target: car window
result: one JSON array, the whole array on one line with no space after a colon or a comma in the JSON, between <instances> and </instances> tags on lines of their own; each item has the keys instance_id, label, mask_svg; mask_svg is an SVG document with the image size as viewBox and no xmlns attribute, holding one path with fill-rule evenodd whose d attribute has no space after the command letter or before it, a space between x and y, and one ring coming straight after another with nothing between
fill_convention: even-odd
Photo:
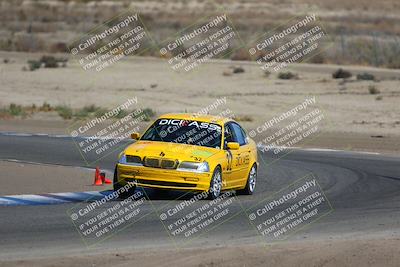
<instances>
[{"instance_id":1,"label":"car window","mask_svg":"<svg viewBox=\"0 0 400 267\"><path fill-rule=\"evenodd\" d=\"M156 121L153 124L144 134L141 139L142 140L156 141L176 143L210 147L216 148L220 148L221 146L222 126L215 124L206 122L190 120L172 119L163 118Z\"/></svg>"},{"instance_id":2,"label":"car window","mask_svg":"<svg viewBox=\"0 0 400 267\"><path fill-rule=\"evenodd\" d=\"M246 139L244 133L243 135L243 130L239 125L235 123L231 123L231 124L233 131L238 143L241 145L245 145L246 143Z\"/></svg>"},{"instance_id":3,"label":"car window","mask_svg":"<svg viewBox=\"0 0 400 267\"><path fill-rule=\"evenodd\" d=\"M240 128L244 137L245 143L248 144L248 138L246 133L244 129L239 125Z\"/></svg>"},{"instance_id":4,"label":"car window","mask_svg":"<svg viewBox=\"0 0 400 267\"><path fill-rule=\"evenodd\" d=\"M225 134L224 132L225 139L224 137L225 144L229 142L238 142L235 136L231 125L229 124L231 123L229 123L225 125Z\"/></svg>"}]
</instances>

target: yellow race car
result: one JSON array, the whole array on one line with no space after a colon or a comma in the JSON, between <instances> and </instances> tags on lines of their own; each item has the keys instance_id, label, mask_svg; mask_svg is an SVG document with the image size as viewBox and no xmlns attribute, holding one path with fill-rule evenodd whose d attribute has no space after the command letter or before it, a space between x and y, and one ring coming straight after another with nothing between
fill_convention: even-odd
<instances>
[{"instance_id":1,"label":"yellow race car","mask_svg":"<svg viewBox=\"0 0 400 267\"><path fill-rule=\"evenodd\" d=\"M249 138L241 126L233 120L209 115L198 116L191 114L182 114L166 114L158 118L145 132L141 137L138 133L134 133L130 136L138 141L128 146L120 155L114 174L114 190L118 190L128 184L132 185L131 190L136 186L159 189L180 190L199 192L207 192L210 199L218 198L222 190L237 190L245 194L253 194L256 185L257 173L257 148L255 142Z\"/></svg>"}]
</instances>

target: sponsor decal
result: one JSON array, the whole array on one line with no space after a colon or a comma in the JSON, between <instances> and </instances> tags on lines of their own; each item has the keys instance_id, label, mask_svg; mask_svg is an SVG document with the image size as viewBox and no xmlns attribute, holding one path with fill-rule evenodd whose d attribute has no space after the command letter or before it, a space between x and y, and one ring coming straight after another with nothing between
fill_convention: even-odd
<instances>
[{"instance_id":1,"label":"sponsor decal","mask_svg":"<svg viewBox=\"0 0 400 267\"><path fill-rule=\"evenodd\" d=\"M221 126L214 124L206 122L192 121L176 119L162 119L159 121L159 125L170 125L180 127L191 127L195 126L195 127L203 129L207 129L217 131L221 131Z\"/></svg>"}]
</instances>

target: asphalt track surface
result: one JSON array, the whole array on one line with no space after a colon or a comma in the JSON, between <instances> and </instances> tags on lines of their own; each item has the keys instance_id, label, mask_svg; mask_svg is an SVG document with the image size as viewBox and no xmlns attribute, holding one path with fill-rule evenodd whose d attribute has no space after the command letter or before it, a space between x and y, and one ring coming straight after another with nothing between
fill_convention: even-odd
<instances>
[{"instance_id":1,"label":"asphalt track surface","mask_svg":"<svg viewBox=\"0 0 400 267\"><path fill-rule=\"evenodd\" d=\"M308 151L296 150L284 155L261 154L257 186L255 196L236 196L241 205L233 204L230 211L236 215L200 237L189 242L186 246L195 246L234 244L249 244L264 242L260 235L249 222L244 210L251 207L300 178L311 173L317 180L334 210L317 221L307 225L287 240L351 238L361 238L371 236L398 236L400 232L400 158L377 155L347 152L317 151ZM148 212L147 216L90 249L86 247L66 212L77 203L56 205L0 207L0 258L9 259L73 253L84 254L90 251L117 251L131 248L160 247L172 247L176 242L167 232L158 215L154 210L169 203L180 202L176 199L181 194L177 192L164 193L160 195L151 190L145 190L150 198L143 204L142 209ZM44 163L77 166L86 166L71 138L40 136L24 136L0 135L0 159L12 159ZM95 164L107 169L113 169L118 151L115 151ZM104 204L104 209L115 204L114 202ZM206 199L194 204L203 206Z\"/></svg>"}]
</instances>

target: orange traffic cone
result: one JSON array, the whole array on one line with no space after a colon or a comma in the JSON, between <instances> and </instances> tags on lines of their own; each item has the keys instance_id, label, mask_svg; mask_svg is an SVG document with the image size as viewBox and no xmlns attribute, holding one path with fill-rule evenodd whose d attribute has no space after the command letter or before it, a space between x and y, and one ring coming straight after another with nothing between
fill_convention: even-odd
<instances>
[{"instance_id":1,"label":"orange traffic cone","mask_svg":"<svg viewBox=\"0 0 400 267\"><path fill-rule=\"evenodd\" d=\"M101 175L100 177L100 172L99 167L96 167L94 179L94 184L92 184L98 186L103 185Z\"/></svg>"},{"instance_id":2,"label":"orange traffic cone","mask_svg":"<svg viewBox=\"0 0 400 267\"><path fill-rule=\"evenodd\" d=\"M106 178L105 173L106 172L101 172L100 175L103 183L107 184L111 184L112 182L112 181Z\"/></svg>"}]
</instances>

